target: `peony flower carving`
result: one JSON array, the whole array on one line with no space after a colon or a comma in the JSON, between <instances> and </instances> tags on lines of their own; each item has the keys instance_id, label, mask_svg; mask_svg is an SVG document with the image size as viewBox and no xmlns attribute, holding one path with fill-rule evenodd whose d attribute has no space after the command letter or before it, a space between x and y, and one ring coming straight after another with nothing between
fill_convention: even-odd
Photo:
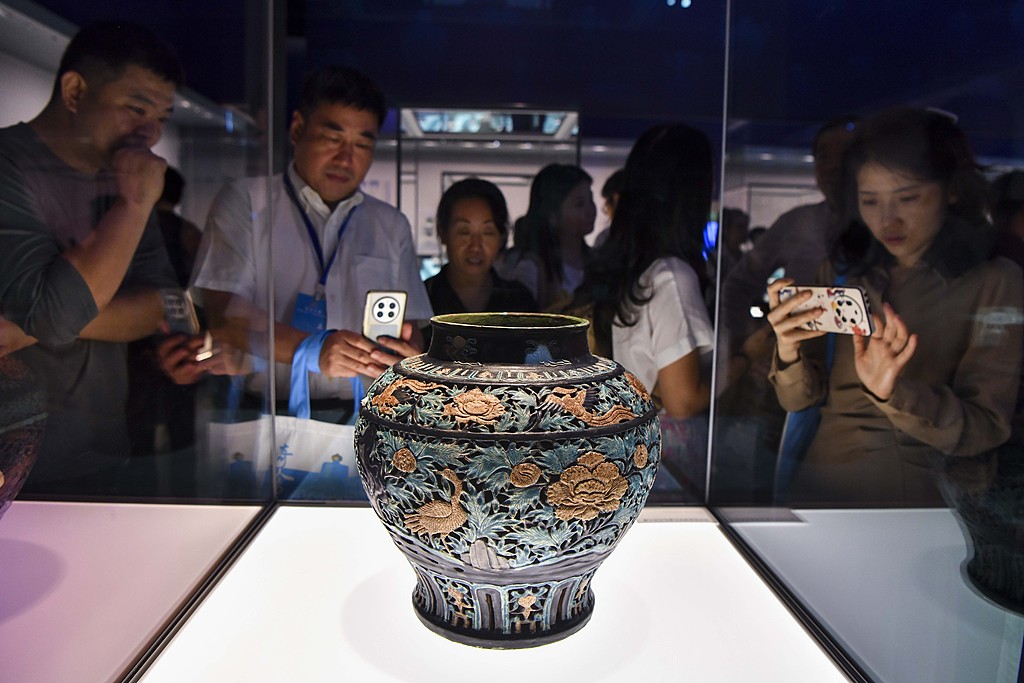
<instances>
[{"instance_id":1,"label":"peony flower carving","mask_svg":"<svg viewBox=\"0 0 1024 683\"><path fill-rule=\"evenodd\" d=\"M451 402L444 406L443 415L454 417L457 423L461 426L471 422L484 425L494 424L506 410L499 399L476 388L475 388L453 397Z\"/></svg>"},{"instance_id":2,"label":"peony flower carving","mask_svg":"<svg viewBox=\"0 0 1024 683\"><path fill-rule=\"evenodd\" d=\"M603 455L597 452L588 452L578 458L577 463L563 471L558 482L551 484L547 490L547 499L550 504L556 507L555 516L561 520L568 521L575 519L586 521L596 518L599 512L612 512L620 507L622 498L628 489L628 483L614 463L606 461Z\"/></svg>"},{"instance_id":3,"label":"peony flower carving","mask_svg":"<svg viewBox=\"0 0 1024 683\"><path fill-rule=\"evenodd\" d=\"M415 471L417 464L416 458L409 448L402 448L394 453L392 461L395 468L403 472L408 473Z\"/></svg>"},{"instance_id":4,"label":"peony flower carving","mask_svg":"<svg viewBox=\"0 0 1024 683\"><path fill-rule=\"evenodd\" d=\"M531 463L520 463L512 468L510 472L509 480L512 485L519 488L524 488L534 485L539 479L542 472L540 468L536 465Z\"/></svg>"},{"instance_id":5,"label":"peony flower carving","mask_svg":"<svg viewBox=\"0 0 1024 683\"><path fill-rule=\"evenodd\" d=\"M636 448L633 454L633 461L638 470L643 468L649 463L649 452L647 446L644 444L639 444Z\"/></svg>"}]
</instances>

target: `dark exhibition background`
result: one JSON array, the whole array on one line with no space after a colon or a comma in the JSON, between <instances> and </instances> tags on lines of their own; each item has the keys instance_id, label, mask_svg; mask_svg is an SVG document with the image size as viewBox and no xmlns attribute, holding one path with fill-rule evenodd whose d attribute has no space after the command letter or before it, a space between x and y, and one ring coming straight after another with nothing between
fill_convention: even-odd
<instances>
[{"instance_id":1,"label":"dark exhibition background","mask_svg":"<svg viewBox=\"0 0 1024 683\"><path fill-rule=\"evenodd\" d=\"M571 106L580 109L582 139L631 139L650 123L663 120L718 121L722 112L726 0L289 0L283 7L291 107L297 78L308 68L327 63L345 63L366 71L382 85L392 104L489 105L520 103L548 107ZM1024 2L1017 0L944 1L914 0L733 0L731 4L729 115L732 139L739 143L804 146L818 121L840 114L869 111L900 102L920 103L954 110L973 135L979 153L1003 158L1021 156L1024 53ZM109 0L99 4L74 0L40 0L41 5L77 25L108 18L129 18L154 28L177 47L186 66L190 88L220 103L246 104L246 77L252 35L263 36L248 17L262 13L265 3L242 0Z\"/></svg>"}]
</instances>

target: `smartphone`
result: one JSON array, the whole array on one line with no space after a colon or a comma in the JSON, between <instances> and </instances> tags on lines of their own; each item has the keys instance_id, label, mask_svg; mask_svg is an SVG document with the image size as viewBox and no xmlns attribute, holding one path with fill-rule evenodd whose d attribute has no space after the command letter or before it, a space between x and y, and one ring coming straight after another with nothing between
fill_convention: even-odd
<instances>
[{"instance_id":1,"label":"smartphone","mask_svg":"<svg viewBox=\"0 0 1024 683\"><path fill-rule=\"evenodd\" d=\"M172 334L181 333L191 336L197 335L201 331L192 297L188 291L180 289L161 289L164 311L164 317Z\"/></svg>"},{"instance_id":2,"label":"smartphone","mask_svg":"<svg viewBox=\"0 0 1024 683\"><path fill-rule=\"evenodd\" d=\"M406 291L396 291L372 290L367 292L364 310L363 329L364 336L374 341L384 335L400 339L404 320L406 301Z\"/></svg>"},{"instance_id":3,"label":"smartphone","mask_svg":"<svg viewBox=\"0 0 1024 683\"><path fill-rule=\"evenodd\" d=\"M794 314L819 307L825 310L821 316L803 325L806 329L863 336L869 336L875 332L867 294L863 288L856 286L787 286L779 290L780 303L803 291L812 291L811 298L796 308Z\"/></svg>"},{"instance_id":4,"label":"smartphone","mask_svg":"<svg viewBox=\"0 0 1024 683\"><path fill-rule=\"evenodd\" d=\"M204 338L204 342L197 352L195 358L196 362L202 362L208 360L221 351L220 349L214 346L213 338L210 332L206 332Z\"/></svg>"}]
</instances>

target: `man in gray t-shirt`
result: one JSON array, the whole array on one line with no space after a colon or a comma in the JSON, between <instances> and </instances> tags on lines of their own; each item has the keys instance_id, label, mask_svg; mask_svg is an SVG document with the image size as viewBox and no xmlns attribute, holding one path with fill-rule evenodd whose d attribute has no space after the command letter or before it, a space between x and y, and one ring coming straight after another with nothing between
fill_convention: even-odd
<instances>
[{"instance_id":1,"label":"man in gray t-shirt","mask_svg":"<svg viewBox=\"0 0 1024 683\"><path fill-rule=\"evenodd\" d=\"M125 419L127 389L125 343L157 332L164 314L158 288L176 285L152 210L162 191L165 161L151 152L172 109L175 88L182 80L181 67L172 49L146 29L120 21L85 27L69 44L59 67L51 100L34 120L0 130L0 312L6 320L3 353L15 351L47 393L47 426L39 456L24 490L64 492L113 492L117 474L128 453Z\"/></svg>"}]
</instances>

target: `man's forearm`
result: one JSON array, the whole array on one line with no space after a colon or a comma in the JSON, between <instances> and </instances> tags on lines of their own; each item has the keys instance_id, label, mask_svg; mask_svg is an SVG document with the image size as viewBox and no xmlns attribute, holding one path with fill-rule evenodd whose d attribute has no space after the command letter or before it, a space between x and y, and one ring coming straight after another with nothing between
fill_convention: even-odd
<instances>
[{"instance_id":1,"label":"man's forearm","mask_svg":"<svg viewBox=\"0 0 1024 683\"><path fill-rule=\"evenodd\" d=\"M80 274L87 284L98 309L102 311L116 295L139 244L148 219L162 191L166 162L146 148L127 146L118 150L113 157L111 172L117 180L117 197L89 236L61 254Z\"/></svg>"},{"instance_id":2,"label":"man's forearm","mask_svg":"<svg viewBox=\"0 0 1024 683\"><path fill-rule=\"evenodd\" d=\"M80 338L100 341L119 342L128 342L144 338L158 331L160 324L163 319L163 305L159 290L146 288L120 293L113 297L105 308L101 308L99 315L80 332Z\"/></svg>"},{"instance_id":3,"label":"man's forearm","mask_svg":"<svg viewBox=\"0 0 1024 683\"><path fill-rule=\"evenodd\" d=\"M309 336L309 334L296 329L282 323L275 323L274 331L275 333L275 361L283 363L291 363L295 354L295 352L301 342Z\"/></svg>"},{"instance_id":4,"label":"man's forearm","mask_svg":"<svg viewBox=\"0 0 1024 683\"><path fill-rule=\"evenodd\" d=\"M20 327L0 316L0 357L1 357L37 343L36 339L26 334Z\"/></svg>"},{"instance_id":5,"label":"man's forearm","mask_svg":"<svg viewBox=\"0 0 1024 683\"><path fill-rule=\"evenodd\" d=\"M90 235L74 246L62 253L62 257L72 264L86 282L98 308L102 311L114 298L124 278L139 243L151 210L118 199L102 218Z\"/></svg>"},{"instance_id":6,"label":"man's forearm","mask_svg":"<svg viewBox=\"0 0 1024 683\"><path fill-rule=\"evenodd\" d=\"M215 340L260 356L265 355L266 349L265 339L267 334L267 312L246 299L231 293L204 289L201 294ZM297 346L309 335L283 323L274 322L275 347L274 358L276 362L291 363Z\"/></svg>"}]
</instances>

